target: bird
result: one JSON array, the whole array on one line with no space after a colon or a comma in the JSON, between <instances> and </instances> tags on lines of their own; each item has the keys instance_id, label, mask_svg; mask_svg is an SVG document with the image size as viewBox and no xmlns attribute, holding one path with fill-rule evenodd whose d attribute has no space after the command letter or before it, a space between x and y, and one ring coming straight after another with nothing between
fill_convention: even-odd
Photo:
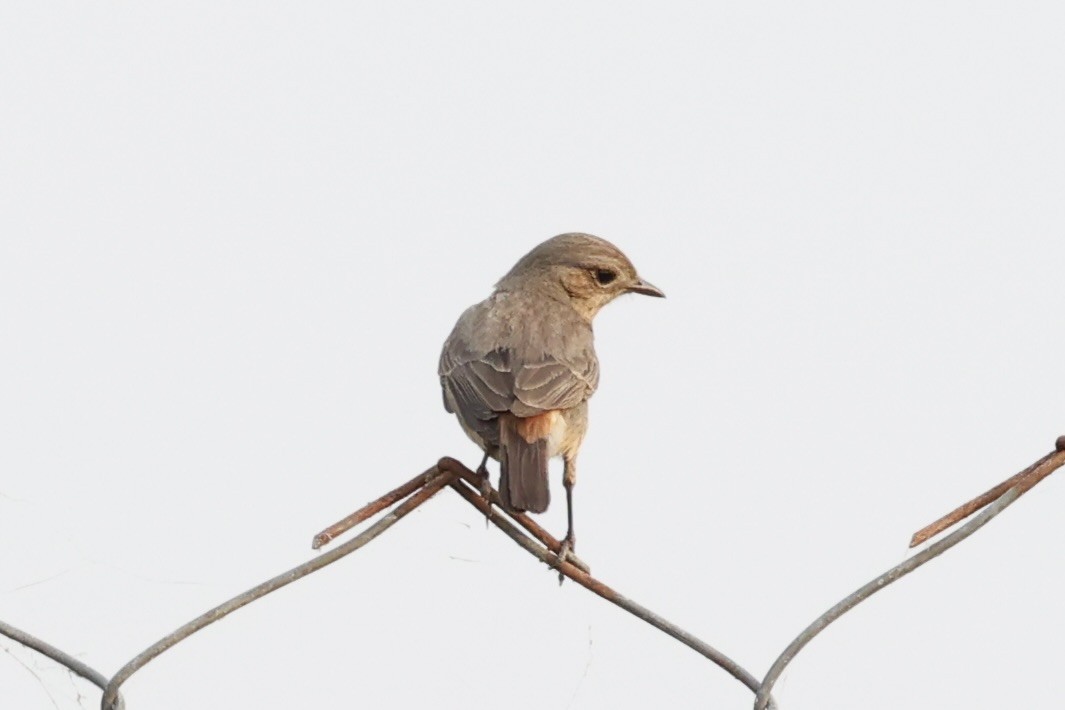
<instances>
[{"instance_id":1,"label":"bird","mask_svg":"<svg viewBox=\"0 0 1065 710\"><path fill-rule=\"evenodd\" d=\"M499 493L505 511L543 513L550 504L548 460L561 455L567 506L567 531L556 560L559 566L575 548L573 492L577 477L577 457L588 426L588 401L599 385L599 363L594 347L593 320L600 309L626 292L664 298L664 292L640 276L626 255L609 241L589 234L573 232L552 237L528 251L497 283L490 297L465 309L442 347L438 370L446 412L455 414L465 434L485 452L478 470L483 482L482 493L489 492L487 462L490 457L500 463Z\"/></svg>"}]
</instances>

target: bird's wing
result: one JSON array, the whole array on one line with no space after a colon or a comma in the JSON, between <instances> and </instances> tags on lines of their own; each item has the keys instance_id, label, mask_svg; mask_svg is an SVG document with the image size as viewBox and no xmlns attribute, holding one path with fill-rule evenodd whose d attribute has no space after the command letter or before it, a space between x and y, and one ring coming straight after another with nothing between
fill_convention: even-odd
<instances>
[{"instance_id":1,"label":"bird's wing","mask_svg":"<svg viewBox=\"0 0 1065 710\"><path fill-rule=\"evenodd\" d=\"M451 337L445 345L441 358L439 372L444 393L444 403L447 411L482 421L494 419L501 412L508 411L514 399L511 372L506 351L492 351L479 354L468 350L462 343Z\"/></svg>"},{"instance_id":2,"label":"bird's wing","mask_svg":"<svg viewBox=\"0 0 1065 710\"><path fill-rule=\"evenodd\" d=\"M583 358L576 362L566 362L551 356L546 356L538 362L524 363L514 374L514 393L515 401L509 410L519 417L531 416L545 411L572 408L585 400L595 391L598 380L598 364L595 358Z\"/></svg>"},{"instance_id":3,"label":"bird's wing","mask_svg":"<svg viewBox=\"0 0 1065 710\"><path fill-rule=\"evenodd\" d=\"M552 353L524 345L530 339L498 345L498 340L485 336L485 327L476 306L463 315L443 349L439 368L446 410L485 422L493 419L501 413L510 412L519 417L529 417L546 411L573 407L587 399L597 388L599 372L590 332L577 331Z\"/></svg>"},{"instance_id":4,"label":"bird's wing","mask_svg":"<svg viewBox=\"0 0 1065 710\"><path fill-rule=\"evenodd\" d=\"M572 408L585 400L595 391L598 379L598 364L594 358L579 363L566 363L546 354L536 362L521 362L512 350L501 348L483 354L466 357L447 354L442 358L440 375L444 391L445 408L450 412L457 412L484 421L493 419L501 413L510 412L520 417L529 417L551 410Z\"/></svg>"}]
</instances>

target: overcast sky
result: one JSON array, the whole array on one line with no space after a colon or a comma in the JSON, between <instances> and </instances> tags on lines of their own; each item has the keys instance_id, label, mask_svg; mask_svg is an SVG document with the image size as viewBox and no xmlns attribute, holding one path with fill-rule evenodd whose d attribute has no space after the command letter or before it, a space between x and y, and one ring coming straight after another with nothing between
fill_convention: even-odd
<instances>
[{"instance_id":1,"label":"overcast sky","mask_svg":"<svg viewBox=\"0 0 1065 710\"><path fill-rule=\"evenodd\" d=\"M601 372L575 496L578 551L601 579L729 654L760 678L794 634L841 597L906 557L910 533L1045 454L1065 429L1065 91L1064 12L1057 3L347 3L158 2L131 4L6 1L0 9L0 617L65 649L107 674L196 614L312 556L312 534L448 454L475 465L480 454L442 407L435 361L454 320L535 244L561 231L588 231L615 242L668 299L620 298L595 322ZM750 692L690 650L546 570L447 490L362 551L211 626L142 669L125 687L129 709L394 707L558 709L751 707ZM974 537L841 619L797 657L775 692L784 710L1048 707L1060 701L1065 484L1052 477ZM96 708L100 695L50 662L0 637L0 707L33 710ZM557 503L540 521L562 535L565 507Z\"/></svg>"}]
</instances>

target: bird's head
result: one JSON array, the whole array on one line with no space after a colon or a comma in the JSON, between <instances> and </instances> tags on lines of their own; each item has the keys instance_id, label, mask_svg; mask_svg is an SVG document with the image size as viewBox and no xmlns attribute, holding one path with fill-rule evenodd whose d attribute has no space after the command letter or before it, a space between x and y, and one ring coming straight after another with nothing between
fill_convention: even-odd
<instances>
[{"instance_id":1,"label":"bird's head","mask_svg":"<svg viewBox=\"0 0 1065 710\"><path fill-rule=\"evenodd\" d=\"M552 238L540 244L519 260L497 286L502 289L517 286L540 286L565 293L576 310L589 321L604 306L618 296L628 292L658 297L665 295L661 290L639 276L631 261L616 247L605 239L582 233L567 233Z\"/></svg>"}]
</instances>

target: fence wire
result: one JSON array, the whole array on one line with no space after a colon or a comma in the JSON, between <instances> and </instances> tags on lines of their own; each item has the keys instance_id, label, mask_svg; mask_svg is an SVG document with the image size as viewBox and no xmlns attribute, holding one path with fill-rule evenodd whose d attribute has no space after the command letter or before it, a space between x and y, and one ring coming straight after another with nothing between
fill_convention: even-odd
<instances>
[{"instance_id":1,"label":"fence wire","mask_svg":"<svg viewBox=\"0 0 1065 710\"><path fill-rule=\"evenodd\" d=\"M141 652L109 678L83 662L26 632L0 620L0 633L62 665L102 689L101 710L124 710L120 687L142 667L184 639L238 609L339 560L369 543L445 487L450 487L518 545L559 573L692 649L728 673L754 693L754 710L776 708L770 692L786 667L803 648L833 622L865 600L968 538L1065 462L1065 435L1056 440L1054 450L1012 477L917 532L911 540L911 548L945 530L983 508L983 512L946 537L938 541L854 591L808 625L777 658L761 681L725 654L647 608L626 597L588 573L588 566L572 555L560 558L562 544L524 514L507 514L502 509L497 491L487 490L488 499L482 496L482 478L455 459L444 457L435 466L375 500L315 536L312 546L316 550L341 534L389 507L396 506L356 536L335 548L266 581L196 617Z\"/></svg>"}]
</instances>

